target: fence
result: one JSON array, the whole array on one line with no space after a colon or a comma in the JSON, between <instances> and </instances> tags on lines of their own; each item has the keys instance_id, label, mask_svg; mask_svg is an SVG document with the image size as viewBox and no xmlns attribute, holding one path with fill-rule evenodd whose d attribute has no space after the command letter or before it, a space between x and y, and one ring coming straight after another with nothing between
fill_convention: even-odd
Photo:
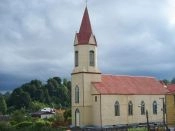
<instances>
[{"instance_id":1,"label":"fence","mask_svg":"<svg viewBox=\"0 0 175 131\"><path fill-rule=\"evenodd\" d=\"M148 129L151 131L169 131L171 130L166 130L165 126L161 123L149 123L149 128L148 127L146 123L142 123L140 124L121 125L113 125L100 127L88 126L80 128L77 127L71 128L71 131L148 131Z\"/></svg>"}]
</instances>

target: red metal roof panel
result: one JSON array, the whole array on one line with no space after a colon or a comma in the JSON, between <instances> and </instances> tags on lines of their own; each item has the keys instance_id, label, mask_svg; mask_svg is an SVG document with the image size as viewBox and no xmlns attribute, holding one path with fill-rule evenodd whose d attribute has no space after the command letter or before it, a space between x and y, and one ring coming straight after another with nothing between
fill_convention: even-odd
<instances>
[{"instance_id":1,"label":"red metal roof panel","mask_svg":"<svg viewBox=\"0 0 175 131\"><path fill-rule=\"evenodd\" d=\"M167 85L167 87L168 91L169 89L169 93L174 93L175 91L175 84L171 84Z\"/></svg>"},{"instance_id":2,"label":"red metal roof panel","mask_svg":"<svg viewBox=\"0 0 175 131\"><path fill-rule=\"evenodd\" d=\"M102 75L102 81L100 82L93 82L93 84L98 92L102 94L135 94L139 95L144 94L166 94L168 91L159 81L152 77L133 76L120 76L106 75Z\"/></svg>"},{"instance_id":3,"label":"red metal roof panel","mask_svg":"<svg viewBox=\"0 0 175 131\"><path fill-rule=\"evenodd\" d=\"M80 29L78 34L77 32L78 44L88 44L90 37L92 33L92 30L90 21L87 7L86 6L84 13L81 24Z\"/></svg>"}]
</instances>

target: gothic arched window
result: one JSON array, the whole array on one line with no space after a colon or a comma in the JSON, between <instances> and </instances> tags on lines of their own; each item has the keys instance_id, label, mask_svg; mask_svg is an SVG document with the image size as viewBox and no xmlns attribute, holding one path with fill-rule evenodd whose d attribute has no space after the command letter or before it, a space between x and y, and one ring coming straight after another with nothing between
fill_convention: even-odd
<instances>
[{"instance_id":1,"label":"gothic arched window","mask_svg":"<svg viewBox=\"0 0 175 131\"><path fill-rule=\"evenodd\" d=\"M120 116L120 105L118 101L116 101L114 106L115 112L115 116Z\"/></svg>"},{"instance_id":2,"label":"gothic arched window","mask_svg":"<svg viewBox=\"0 0 175 131\"><path fill-rule=\"evenodd\" d=\"M144 115L145 113L145 105L144 101L141 101L141 115Z\"/></svg>"},{"instance_id":3,"label":"gothic arched window","mask_svg":"<svg viewBox=\"0 0 175 131\"><path fill-rule=\"evenodd\" d=\"M78 65L79 60L78 59L78 51L75 51L75 67L79 66Z\"/></svg>"},{"instance_id":4,"label":"gothic arched window","mask_svg":"<svg viewBox=\"0 0 175 131\"><path fill-rule=\"evenodd\" d=\"M77 85L75 88L75 103L79 103L79 87Z\"/></svg>"},{"instance_id":5,"label":"gothic arched window","mask_svg":"<svg viewBox=\"0 0 175 131\"><path fill-rule=\"evenodd\" d=\"M131 101L129 101L128 106L128 115L133 115L133 105Z\"/></svg>"},{"instance_id":6,"label":"gothic arched window","mask_svg":"<svg viewBox=\"0 0 175 131\"><path fill-rule=\"evenodd\" d=\"M153 103L153 114L157 114L157 102L155 100Z\"/></svg>"},{"instance_id":7,"label":"gothic arched window","mask_svg":"<svg viewBox=\"0 0 175 131\"><path fill-rule=\"evenodd\" d=\"M91 66L95 66L95 54L93 50L92 50L90 51L89 52L89 65Z\"/></svg>"},{"instance_id":8,"label":"gothic arched window","mask_svg":"<svg viewBox=\"0 0 175 131\"><path fill-rule=\"evenodd\" d=\"M78 127L80 126L80 112L78 108L75 110L75 126Z\"/></svg>"}]
</instances>

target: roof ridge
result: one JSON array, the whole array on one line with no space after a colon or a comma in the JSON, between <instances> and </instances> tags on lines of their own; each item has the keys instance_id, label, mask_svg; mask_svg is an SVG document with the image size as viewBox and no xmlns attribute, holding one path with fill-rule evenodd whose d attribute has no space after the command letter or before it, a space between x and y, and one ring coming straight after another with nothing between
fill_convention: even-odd
<instances>
[{"instance_id":1,"label":"roof ridge","mask_svg":"<svg viewBox=\"0 0 175 131\"><path fill-rule=\"evenodd\" d=\"M128 75L120 75L108 74L102 74L102 76L118 76L125 77L123 76L130 77L138 77L151 78L156 78L152 76L140 76Z\"/></svg>"}]
</instances>

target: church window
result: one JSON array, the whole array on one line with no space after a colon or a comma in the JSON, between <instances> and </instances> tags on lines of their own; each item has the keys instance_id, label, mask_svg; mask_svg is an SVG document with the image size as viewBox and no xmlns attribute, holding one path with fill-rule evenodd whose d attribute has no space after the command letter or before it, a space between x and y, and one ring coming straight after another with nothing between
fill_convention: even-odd
<instances>
[{"instance_id":1,"label":"church window","mask_svg":"<svg viewBox=\"0 0 175 131\"><path fill-rule=\"evenodd\" d=\"M79 87L77 85L75 88L75 103L79 103Z\"/></svg>"},{"instance_id":2,"label":"church window","mask_svg":"<svg viewBox=\"0 0 175 131\"><path fill-rule=\"evenodd\" d=\"M75 110L75 126L78 127L80 126L80 112L78 108Z\"/></svg>"},{"instance_id":3,"label":"church window","mask_svg":"<svg viewBox=\"0 0 175 131\"><path fill-rule=\"evenodd\" d=\"M115 112L115 116L120 116L120 106L118 101L116 101L114 106Z\"/></svg>"},{"instance_id":4,"label":"church window","mask_svg":"<svg viewBox=\"0 0 175 131\"><path fill-rule=\"evenodd\" d=\"M75 67L79 66L78 65L78 51L75 51Z\"/></svg>"},{"instance_id":5,"label":"church window","mask_svg":"<svg viewBox=\"0 0 175 131\"><path fill-rule=\"evenodd\" d=\"M91 66L95 66L95 55L93 50L92 49L89 53L89 65Z\"/></svg>"},{"instance_id":6,"label":"church window","mask_svg":"<svg viewBox=\"0 0 175 131\"><path fill-rule=\"evenodd\" d=\"M128 106L128 115L133 115L133 105L131 101L129 101Z\"/></svg>"},{"instance_id":7,"label":"church window","mask_svg":"<svg viewBox=\"0 0 175 131\"><path fill-rule=\"evenodd\" d=\"M155 100L153 103L153 114L157 114L157 102Z\"/></svg>"},{"instance_id":8,"label":"church window","mask_svg":"<svg viewBox=\"0 0 175 131\"><path fill-rule=\"evenodd\" d=\"M144 101L141 101L141 115L144 115L145 113L145 105Z\"/></svg>"},{"instance_id":9,"label":"church window","mask_svg":"<svg viewBox=\"0 0 175 131\"><path fill-rule=\"evenodd\" d=\"M95 96L95 102L97 102L97 96Z\"/></svg>"}]
</instances>

